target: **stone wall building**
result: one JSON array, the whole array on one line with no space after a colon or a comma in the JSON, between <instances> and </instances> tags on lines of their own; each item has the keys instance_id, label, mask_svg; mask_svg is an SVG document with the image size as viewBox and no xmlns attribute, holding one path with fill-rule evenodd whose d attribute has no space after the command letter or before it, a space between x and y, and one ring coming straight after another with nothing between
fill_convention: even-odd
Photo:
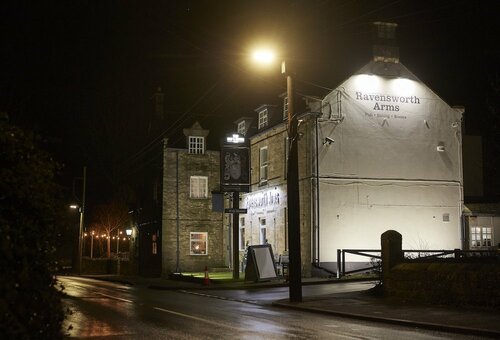
<instances>
[{"instance_id":1,"label":"stone wall building","mask_svg":"<svg viewBox=\"0 0 500 340\"><path fill-rule=\"evenodd\" d=\"M212 192L220 190L220 155L218 151L206 150L206 140L209 131L203 129L197 121L190 129L184 129L187 145L186 149L170 148L165 140L163 155L163 198L162 221L162 276L177 272L203 271L205 267L222 267L226 265L227 243L224 237L227 233L227 224L224 228L222 212L212 212Z\"/></svg>"}]
</instances>

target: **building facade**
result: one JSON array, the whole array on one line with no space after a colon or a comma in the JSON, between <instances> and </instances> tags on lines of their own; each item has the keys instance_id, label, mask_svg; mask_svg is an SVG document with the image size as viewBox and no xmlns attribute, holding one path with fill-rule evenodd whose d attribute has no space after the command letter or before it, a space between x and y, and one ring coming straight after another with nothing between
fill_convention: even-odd
<instances>
[{"instance_id":1,"label":"building facade","mask_svg":"<svg viewBox=\"0 0 500 340\"><path fill-rule=\"evenodd\" d=\"M162 221L162 275L165 276L171 273L201 271L207 266L211 268L227 266L227 236L228 225L224 226L222 212L213 212L212 207L212 192L220 191L220 152L206 150L206 141L209 131L203 129L197 121L190 129L184 129L187 145L187 149L172 148L168 147L168 141L164 141L163 160L163 198Z\"/></svg>"},{"instance_id":2,"label":"building facade","mask_svg":"<svg viewBox=\"0 0 500 340\"><path fill-rule=\"evenodd\" d=\"M463 201L462 148L461 126L464 109L451 107L399 62L397 51L390 45L375 48L374 59L321 99L306 98L308 109L299 117L299 172L301 247L303 276L311 276L314 267L324 268L332 272L337 270L337 249L380 249L380 235L391 228L402 234L404 249L420 250L464 248L465 237L462 222ZM250 137L252 172L251 192L242 196L242 205L248 212L240 217L240 245L270 243L276 256L287 253L286 161L288 148L285 113L278 124L265 125L270 119L265 112L268 106L258 108L257 132ZM359 262L367 262L366 258L347 256L346 261L354 265ZM396 27L388 26L389 32Z\"/></svg>"}]
</instances>

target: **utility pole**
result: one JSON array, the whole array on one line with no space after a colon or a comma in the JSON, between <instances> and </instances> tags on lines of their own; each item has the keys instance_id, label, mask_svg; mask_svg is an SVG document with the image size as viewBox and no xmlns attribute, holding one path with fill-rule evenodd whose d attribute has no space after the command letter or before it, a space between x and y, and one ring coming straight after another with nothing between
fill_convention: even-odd
<instances>
[{"instance_id":1,"label":"utility pole","mask_svg":"<svg viewBox=\"0 0 500 340\"><path fill-rule=\"evenodd\" d=\"M300 204L299 187L298 164L298 121L295 114L294 105L295 95L292 72L286 69L285 60L282 63L282 73L286 76L287 88L288 112L288 132L289 146L287 176L287 196L288 230L289 260L289 298L290 302L302 302L301 268L301 251L300 228Z\"/></svg>"}]
</instances>

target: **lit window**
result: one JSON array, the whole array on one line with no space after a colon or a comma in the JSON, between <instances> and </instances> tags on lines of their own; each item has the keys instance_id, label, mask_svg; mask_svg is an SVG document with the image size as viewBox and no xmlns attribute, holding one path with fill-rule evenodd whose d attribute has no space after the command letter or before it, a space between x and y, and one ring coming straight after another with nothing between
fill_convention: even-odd
<instances>
[{"instance_id":1,"label":"lit window","mask_svg":"<svg viewBox=\"0 0 500 340\"><path fill-rule=\"evenodd\" d=\"M268 113L267 109L260 111L259 113L258 128L261 129L267 126L268 124Z\"/></svg>"},{"instance_id":2,"label":"lit window","mask_svg":"<svg viewBox=\"0 0 500 340\"><path fill-rule=\"evenodd\" d=\"M268 178L268 151L267 146L265 147L260 148L260 158L259 156L260 164L260 177L259 179L261 183L263 182L267 182Z\"/></svg>"},{"instance_id":3,"label":"lit window","mask_svg":"<svg viewBox=\"0 0 500 340\"><path fill-rule=\"evenodd\" d=\"M286 95L283 99L283 120L287 120L288 116L288 98Z\"/></svg>"},{"instance_id":4,"label":"lit window","mask_svg":"<svg viewBox=\"0 0 500 340\"><path fill-rule=\"evenodd\" d=\"M190 232L190 255L207 255L208 253L208 236L207 232Z\"/></svg>"},{"instance_id":5,"label":"lit window","mask_svg":"<svg viewBox=\"0 0 500 340\"><path fill-rule=\"evenodd\" d=\"M470 229L471 235L470 233L471 248L490 247L492 246L492 228L490 227L471 227Z\"/></svg>"},{"instance_id":6,"label":"lit window","mask_svg":"<svg viewBox=\"0 0 500 340\"><path fill-rule=\"evenodd\" d=\"M238 134L242 135L243 137L246 133L245 125L245 121L242 121L238 123L238 127L237 130Z\"/></svg>"},{"instance_id":7,"label":"lit window","mask_svg":"<svg viewBox=\"0 0 500 340\"><path fill-rule=\"evenodd\" d=\"M191 176L190 179L190 198L200 199L207 198L208 196L208 177L204 176Z\"/></svg>"},{"instance_id":8,"label":"lit window","mask_svg":"<svg viewBox=\"0 0 500 340\"><path fill-rule=\"evenodd\" d=\"M155 255L158 253L157 240L157 236L158 235L154 234L152 236L152 254L156 254Z\"/></svg>"},{"instance_id":9,"label":"lit window","mask_svg":"<svg viewBox=\"0 0 500 340\"><path fill-rule=\"evenodd\" d=\"M204 137L193 136L189 136L189 153L192 154L204 154Z\"/></svg>"}]
</instances>

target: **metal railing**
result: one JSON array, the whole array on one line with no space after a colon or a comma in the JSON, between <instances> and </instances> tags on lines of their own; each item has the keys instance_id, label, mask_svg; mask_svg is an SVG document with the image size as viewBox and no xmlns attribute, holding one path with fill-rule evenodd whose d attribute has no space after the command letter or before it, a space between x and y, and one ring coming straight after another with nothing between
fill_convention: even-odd
<instances>
[{"instance_id":1,"label":"metal railing","mask_svg":"<svg viewBox=\"0 0 500 340\"><path fill-rule=\"evenodd\" d=\"M337 249L337 278L356 273L365 272L376 274L381 274L381 249ZM500 264L500 251L495 249L489 250L466 250L454 249L452 250L402 250L406 261L411 262L417 262L438 259L446 259L455 262L463 262L468 260L483 259L487 258L493 261L498 261ZM369 260L364 263L370 263L370 265L350 270L346 270L346 254L349 254L369 258Z\"/></svg>"}]
</instances>

